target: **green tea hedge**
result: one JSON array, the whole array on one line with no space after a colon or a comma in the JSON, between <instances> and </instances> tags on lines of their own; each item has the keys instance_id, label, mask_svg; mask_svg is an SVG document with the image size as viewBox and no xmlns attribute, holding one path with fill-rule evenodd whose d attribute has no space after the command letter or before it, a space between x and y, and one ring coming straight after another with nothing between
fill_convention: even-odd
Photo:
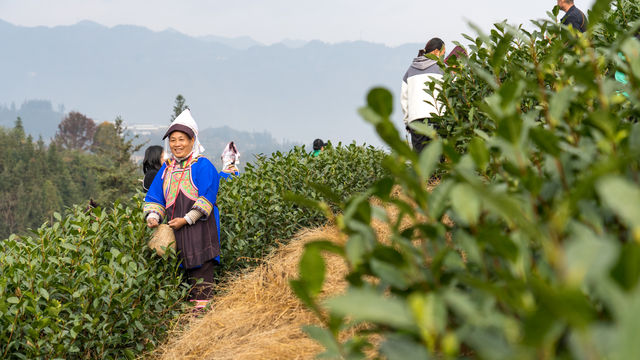
<instances>
[{"instance_id":1,"label":"green tea hedge","mask_svg":"<svg viewBox=\"0 0 640 360\"><path fill-rule=\"evenodd\" d=\"M42 225L32 236L18 237L14 235L0 243L0 358L133 358L136 354L153 348L182 309L182 300L189 289L181 283L181 274L174 261L167 261L154 256L146 245L150 234L142 222L141 199L136 198L138 206L129 208L117 205L111 210L92 209L89 213L76 206L63 220L57 213L55 223Z\"/></svg>"},{"instance_id":2,"label":"green tea hedge","mask_svg":"<svg viewBox=\"0 0 640 360\"><path fill-rule=\"evenodd\" d=\"M300 265L300 278L292 282L293 289L324 323L324 327L308 327L307 333L324 345L326 358L359 359L374 355L387 359L633 359L639 355L638 327L640 316L640 104L640 41L634 37L640 26L640 4L636 1L597 0L589 14L589 31L583 35L556 23L557 8L550 20L535 21L533 31L500 23L489 33L470 39L471 57L446 73L440 100L448 104L447 111L438 121L444 125L438 134L425 125L418 130L436 137L418 157L399 136L390 119L393 102L389 91L377 88L371 91L361 112L394 151L383 163L392 175L346 203L338 222L349 239L344 246L322 242L308 244ZM347 293L326 300L319 297L326 271L321 253L327 251L342 255L349 268ZM392 228L391 243L379 241L372 226L375 217ZM372 196L399 210L399 219L390 219L368 200ZM437 169L440 175L440 183L430 193L425 185ZM410 201L391 197L391 188L399 185ZM627 86L614 79L615 70L627 75ZM347 328L353 336L339 336ZM446 214L454 223L441 221Z\"/></svg>"},{"instance_id":3,"label":"green tea hedge","mask_svg":"<svg viewBox=\"0 0 640 360\"><path fill-rule=\"evenodd\" d=\"M221 182L218 199L221 216L222 264L225 269L237 269L253 263L252 259L260 259L277 245L277 241L284 241L290 238L303 227L316 226L327 221L322 212L294 204L287 195L292 194L317 200L325 200L334 206L345 200L351 195L367 189L373 183L387 174L381 164L386 152L375 148L351 144L346 146L327 147L318 157L311 157L303 147L297 147L287 153L276 152L269 157L261 156L245 167L245 171L238 177ZM325 189L331 189L335 196L327 198Z\"/></svg>"},{"instance_id":4,"label":"green tea hedge","mask_svg":"<svg viewBox=\"0 0 640 360\"><path fill-rule=\"evenodd\" d=\"M132 207L117 205L110 209L94 209L88 212L79 207L72 208L64 218L57 214L52 224L45 224L29 236L13 236L0 242L0 358L134 358L155 347L185 308L184 300L189 289L182 282L182 275L174 254L170 253L164 258L157 257L146 245L151 235L142 218L142 198L137 196ZM337 192L336 203L369 186L386 173L380 165L384 152L376 148L352 145L329 147L318 157L312 157L301 147L286 153L275 153L270 157L262 156L247 166L242 175L221 183L218 201L221 210L222 234L222 277L231 276L232 272L254 263L246 259L259 259L275 247L278 240L286 240L302 227L323 223L327 219L319 212L300 207L284 199L290 192L318 199L329 200L323 194L328 187Z\"/></svg>"}]
</instances>

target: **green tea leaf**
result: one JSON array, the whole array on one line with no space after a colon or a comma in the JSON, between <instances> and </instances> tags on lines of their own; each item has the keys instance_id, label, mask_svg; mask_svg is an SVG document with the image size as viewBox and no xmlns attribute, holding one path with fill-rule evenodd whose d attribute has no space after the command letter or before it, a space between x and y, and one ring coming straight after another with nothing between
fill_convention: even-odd
<instances>
[{"instance_id":1,"label":"green tea leaf","mask_svg":"<svg viewBox=\"0 0 640 360\"><path fill-rule=\"evenodd\" d=\"M456 184L451 191L451 202L454 210L464 224L469 225L475 225L477 222L480 215L481 205L480 199L476 194L473 188L466 184Z\"/></svg>"},{"instance_id":2,"label":"green tea leaf","mask_svg":"<svg viewBox=\"0 0 640 360\"><path fill-rule=\"evenodd\" d=\"M41 288L40 291L40 293L45 300L49 301L49 293L45 288Z\"/></svg>"},{"instance_id":3,"label":"green tea leaf","mask_svg":"<svg viewBox=\"0 0 640 360\"><path fill-rule=\"evenodd\" d=\"M551 155L556 156L560 153L559 140L553 133L540 127L533 127L529 132L531 138L536 145L543 151Z\"/></svg>"},{"instance_id":4,"label":"green tea leaf","mask_svg":"<svg viewBox=\"0 0 640 360\"><path fill-rule=\"evenodd\" d=\"M477 137L473 137L469 143L468 148L469 152L473 159L476 165L479 170L484 170L489 162L490 158L489 152L484 142L481 138Z\"/></svg>"},{"instance_id":5,"label":"green tea leaf","mask_svg":"<svg viewBox=\"0 0 640 360\"><path fill-rule=\"evenodd\" d=\"M370 90L367 96L367 102L368 106L372 109L379 115L383 117L389 117L393 110L393 98L391 93L387 89L381 88L374 88Z\"/></svg>"},{"instance_id":6,"label":"green tea leaf","mask_svg":"<svg viewBox=\"0 0 640 360\"><path fill-rule=\"evenodd\" d=\"M597 186L597 190L600 197L604 204L612 210L633 230L636 237L640 240L640 188L622 177L614 176L608 176L598 181Z\"/></svg>"},{"instance_id":7,"label":"green tea leaf","mask_svg":"<svg viewBox=\"0 0 640 360\"><path fill-rule=\"evenodd\" d=\"M426 360L431 358L423 345L410 337L397 334L389 334L384 342L381 344L380 349L381 353L385 355L388 360L401 360L414 359L418 360L422 359Z\"/></svg>"},{"instance_id":8,"label":"green tea leaf","mask_svg":"<svg viewBox=\"0 0 640 360\"><path fill-rule=\"evenodd\" d=\"M319 249L316 247L306 247L299 264L300 270L300 279L305 283L310 294L315 297L322 289L325 277L325 264Z\"/></svg>"},{"instance_id":9,"label":"green tea leaf","mask_svg":"<svg viewBox=\"0 0 640 360\"><path fill-rule=\"evenodd\" d=\"M357 321L368 321L406 329L413 329L415 326L411 313L407 305L401 300L393 297L380 295L371 289L363 288L358 289L352 288L343 295L327 300L326 305L331 311L341 316L347 316Z\"/></svg>"},{"instance_id":10,"label":"green tea leaf","mask_svg":"<svg viewBox=\"0 0 640 360\"><path fill-rule=\"evenodd\" d=\"M434 140L424 149L420 155L419 160L419 167L421 174L421 180L424 182L429 180L433 173L437 168L442 154L442 144L440 140Z\"/></svg>"},{"instance_id":11,"label":"green tea leaf","mask_svg":"<svg viewBox=\"0 0 640 360\"><path fill-rule=\"evenodd\" d=\"M402 290L406 290L410 285L408 280L406 274L397 268L393 265L379 260L375 258L371 260L370 264L372 272L384 282L390 286L394 288Z\"/></svg>"},{"instance_id":12,"label":"green tea leaf","mask_svg":"<svg viewBox=\"0 0 640 360\"><path fill-rule=\"evenodd\" d=\"M326 351L318 356L320 358L340 358L341 356L340 347L336 340L333 336L328 330L315 326L304 326L303 331L308 334L311 338L315 340L323 346Z\"/></svg>"},{"instance_id":13,"label":"green tea leaf","mask_svg":"<svg viewBox=\"0 0 640 360\"><path fill-rule=\"evenodd\" d=\"M623 245L617 262L611 270L611 275L616 282L624 289L627 291L632 291L637 285L640 278L640 245L636 243L628 243Z\"/></svg>"},{"instance_id":14,"label":"green tea leaf","mask_svg":"<svg viewBox=\"0 0 640 360\"><path fill-rule=\"evenodd\" d=\"M572 87L565 87L552 96L549 105L549 112L551 119L552 124L556 126L562 122L564 117L570 106L570 105L575 99L578 95Z\"/></svg>"}]
</instances>

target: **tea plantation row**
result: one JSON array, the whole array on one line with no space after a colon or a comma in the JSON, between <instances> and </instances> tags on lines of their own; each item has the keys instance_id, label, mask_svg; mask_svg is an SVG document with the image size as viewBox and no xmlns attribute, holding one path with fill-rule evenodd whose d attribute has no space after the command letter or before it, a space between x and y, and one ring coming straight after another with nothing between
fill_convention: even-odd
<instances>
[{"instance_id":1,"label":"tea plantation row","mask_svg":"<svg viewBox=\"0 0 640 360\"><path fill-rule=\"evenodd\" d=\"M154 348L173 324L176 316L185 310L184 299L188 291L182 281L175 255L168 254L165 259L157 257L146 245L151 233L142 219L141 200L139 195L133 207L115 206L111 209L94 209L88 212L77 206L63 218L57 214L54 224L45 224L30 236L12 236L0 243L0 358L133 358ZM261 257L275 246L277 240L285 240L302 227L326 222L321 213L302 208L285 200L285 193L289 191L315 199L327 199L314 189L313 182L321 183L338 191L341 200L365 188L387 173L380 167L383 151L351 144L328 149L313 159L301 148L256 159L241 176L221 184L218 201L222 216L223 276L248 265L245 259Z\"/></svg>"}]
</instances>

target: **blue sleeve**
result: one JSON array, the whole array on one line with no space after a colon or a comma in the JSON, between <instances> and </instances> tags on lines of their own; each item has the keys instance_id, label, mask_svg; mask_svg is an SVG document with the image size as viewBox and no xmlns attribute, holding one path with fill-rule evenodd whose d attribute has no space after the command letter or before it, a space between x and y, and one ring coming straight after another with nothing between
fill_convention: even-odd
<instances>
[{"instance_id":1,"label":"blue sleeve","mask_svg":"<svg viewBox=\"0 0 640 360\"><path fill-rule=\"evenodd\" d=\"M219 173L220 180L227 180L234 177L235 176L239 176L240 173L237 171L233 173L229 173L222 171Z\"/></svg>"},{"instance_id":2,"label":"blue sleeve","mask_svg":"<svg viewBox=\"0 0 640 360\"><path fill-rule=\"evenodd\" d=\"M163 191L163 181L162 176L164 173L166 168L166 164L163 165L158 172L154 178L152 183L145 197L144 212L145 219L149 213L157 213L162 220L165 216L165 206L166 204Z\"/></svg>"},{"instance_id":3,"label":"blue sleeve","mask_svg":"<svg viewBox=\"0 0 640 360\"><path fill-rule=\"evenodd\" d=\"M220 251L222 251L221 242L221 238L220 221L219 210L217 206L214 206L214 211L216 224L217 228L218 242L220 247ZM219 255L214 258L217 263L220 263L220 255Z\"/></svg>"},{"instance_id":4,"label":"blue sleeve","mask_svg":"<svg viewBox=\"0 0 640 360\"><path fill-rule=\"evenodd\" d=\"M194 171L194 182L198 190L199 196L194 205L193 208L201 212L207 217L212 213L214 204L216 204L220 178L217 170L213 164L206 158L202 157L192 167Z\"/></svg>"}]
</instances>

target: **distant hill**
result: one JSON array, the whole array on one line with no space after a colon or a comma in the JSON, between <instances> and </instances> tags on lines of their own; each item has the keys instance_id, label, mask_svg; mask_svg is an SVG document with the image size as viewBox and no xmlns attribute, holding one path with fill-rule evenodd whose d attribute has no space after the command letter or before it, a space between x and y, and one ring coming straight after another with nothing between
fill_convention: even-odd
<instances>
[{"instance_id":1,"label":"distant hill","mask_svg":"<svg viewBox=\"0 0 640 360\"><path fill-rule=\"evenodd\" d=\"M56 110L50 101L46 100L28 100L18 107L13 103L10 105L0 105L0 126L12 129L18 116L22 119L26 133L31 134L36 140L40 135L47 142L52 138L56 131L58 125L65 115L65 111L64 106L60 105Z\"/></svg>"},{"instance_id":2,"label":"distant hill","mask_svg":"<svg viewBox=\"0 0 640 360\"><path fill-rule=\"evenodd\" d=\"M0 105L27 99L46 99L84 113L98 121L111 121L120 114L128 123L162 124L168 121L175 96L179 93L184 96L201 128L226 126L245 131L269 131L277 140L290 139L309 144L317 137L334 140L379 143L371 127L361 120L356 111L364 102L364 97L370 86L383 85L398 92L402 75L421 44L411 44L393 48L378 44L359 42L328 44L317 41L306 42L295 41L265 46L248 39L193 38L172 30L157 32L138 26L117 26L110 28L86 20L72 26L42 27L20 27L0 20L0 37L3 41L3 54L0 58Z\"/></svg>"},{"instance_id":3,"label":"distant hill","mask_svg":"<svg viewBox=\"0 0 640 360\"><path fill-rule=\"evenodd\" d=\"M210 35L206 36L198 37L198 39L213 43L217 43L222 44L234 49L239 50L245 50L253 46L262 46L264 45L251 38L246 36L242 37L228 38L218 36Z\"/></svg>"}]
</instances>

